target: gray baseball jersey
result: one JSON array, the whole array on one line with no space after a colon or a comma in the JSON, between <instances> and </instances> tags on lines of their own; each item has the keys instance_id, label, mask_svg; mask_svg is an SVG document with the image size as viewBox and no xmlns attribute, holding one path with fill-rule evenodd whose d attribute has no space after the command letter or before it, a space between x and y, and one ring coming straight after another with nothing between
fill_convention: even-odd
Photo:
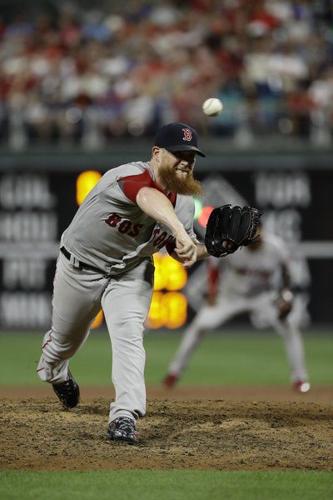
<instances>
[{"instance_id":1,"label":"gray baseball jersey","mask_svg":"<svg viewBox=\"0 0 333 500\"><path fill-rule=\"evenodd\" d=\"M155 183L154 172L147 162L135 162L125 164L106 172L79 208L70 225L62 235L61 244L79 260L87 264L100 269L107 274L117 275L132 269L145 259L150 259L152 254L165 246L169 252L173 250L175 243L175 239L166 227L158 224L141 210L136 203L136 195L141 187L152 187L162 191ZM192 239L197 241L193 228L194 202L191 196L177 195L173 193L165 193L173 204L177 216Z\"/></svg>"},{"instance_id":2,"label":"gray baseball jersey","mask_svg":"<svg viewBox=\"0 0 333 500\"><path fill-rule=\"evenodd\" d=\"M270 290L277 289L281 283L281 264L286 265L289 269L289 256L284 242L276 236L270 233L264 232L262 238L262 246L255 251L251 251L248 247L244 247L220 261L225 268L221 282L221 293L243 296L252 296Z\"/></svg>"}]
</instances>

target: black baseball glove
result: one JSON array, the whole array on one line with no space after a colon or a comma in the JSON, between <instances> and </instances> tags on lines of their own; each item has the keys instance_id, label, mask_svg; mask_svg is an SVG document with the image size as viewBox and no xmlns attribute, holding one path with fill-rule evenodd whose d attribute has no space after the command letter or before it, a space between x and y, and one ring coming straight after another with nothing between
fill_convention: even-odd
<instances>
[{"instance_id":1,"label":"black baseball glove","mask_svg":"<svg viewBox=\"0 0 333 500\"><path fill-rule=\"evenodd\" d=\"M205 237L205 243L208 253L216 257L220 257L235 252L241 246L245 246L255 241L259 221L261 214L256 208L235 206L233 207L229 204L216 208L212 211L208 220Z\"/></svg>"}]
</instances>

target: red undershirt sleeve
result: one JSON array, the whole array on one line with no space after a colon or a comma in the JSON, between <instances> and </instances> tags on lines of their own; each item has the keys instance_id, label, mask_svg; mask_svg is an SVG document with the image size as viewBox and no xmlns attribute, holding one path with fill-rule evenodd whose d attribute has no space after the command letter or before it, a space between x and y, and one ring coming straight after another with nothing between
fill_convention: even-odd
<instances>
[{"instance_id":1,"label":"red undershirt sleeve","mask_svg":"<svg viewBox=\"0 0 333 500\"><path fill-rule=\"evenodd\" d=\"M118 179L118 185L122 190L126 197L134 203L136 203L136 198L139 191L142 187L150 187L158 189L153 180L150 176L148 171L146 170L140 174L132 175L123 177Z\"/></svg>"},{"instance_id":2,"label":"red undershirt sleeve","mask_svg":"<svg viewBox=\"0 0 333 500\"><path fill-rule=\"evenodd\" d=\"M174 208L176 204L177 197L176 193L172 193L166 194L157 186L147 170L146 170L140 174L131 175L119 178L117 182L119 186L127 198L134 203L136 203L136 198L139 191L142 187L149 187L154 188L166 195L170 200Z\"/></svg>"}]
</instances>

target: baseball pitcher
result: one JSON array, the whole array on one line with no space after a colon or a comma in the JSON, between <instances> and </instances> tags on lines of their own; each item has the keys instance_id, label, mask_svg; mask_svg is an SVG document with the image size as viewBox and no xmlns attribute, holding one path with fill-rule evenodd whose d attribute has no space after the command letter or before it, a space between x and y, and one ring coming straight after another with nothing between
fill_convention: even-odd
<instances>
[{"instance_id":1,"label":"baseball pitcher","mask_svg":"<svg viewBox=\"0 0 333 500\"><path fill-rule=\"evenodd\" d=\"M213 247L214 255L223 255L250 241L256 230L256 210L249 207L228 209L223 218L212 222L210 235L204 244L197 241L193 228L194 202L192 196L202 193L200 184L193 176L196 155L205 156L198 146L198 138L195 130L183 123L172 123L160 128L156 135L150 161L130 163L108 170L79 208L71 223L62 235L54 282L51 329L45 335L37 371L42 380L51 383L56 394L66 408L74 408L79 402L79 387L69 369L69 361L88 337L90 325L102 306L112 345L112 379L115 389L115 401L110 404L108 439L133 443L137 442L136 419L146 413L146 395L144 377L145 353L143 345L144 323L150 307L154 272L152 255L163 247L176 259L188 267L209 254L206 245ZM238 228L229 234L227 229L234 219ZM223 231L213 229L224 224Z\"/></svg>"}]
</instances>

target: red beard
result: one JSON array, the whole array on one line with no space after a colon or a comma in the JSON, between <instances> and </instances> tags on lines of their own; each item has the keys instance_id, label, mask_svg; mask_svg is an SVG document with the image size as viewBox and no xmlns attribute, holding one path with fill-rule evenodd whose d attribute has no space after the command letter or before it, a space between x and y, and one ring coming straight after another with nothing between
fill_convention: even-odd
<instances>
[{"instance_id":1,"label":"red beard","mask_svg":"<svg viewBox=\"0 0 333 500\"><path fill-rule=\"evenodd\" d=\"M178 178L175 169L175 165L169 166L160 167L158 175L163 185L167 191L173 192L179 194L185 195L198 196L202 195L202 187L200 182L194 179L192 172L190 173L183 179Z\"/></svg>"}]
</instances>

